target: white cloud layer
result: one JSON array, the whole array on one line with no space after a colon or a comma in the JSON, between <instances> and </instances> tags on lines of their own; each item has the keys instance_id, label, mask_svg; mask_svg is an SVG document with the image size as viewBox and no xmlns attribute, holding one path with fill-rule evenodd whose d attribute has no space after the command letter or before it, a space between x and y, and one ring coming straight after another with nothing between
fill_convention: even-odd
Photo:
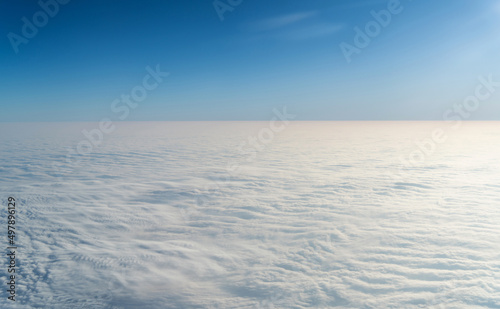
<instances>
[{"instance_id":1,"label":"white cloud layer","mask_svg":"<svg viewBox=\"0 0 500 309\"><path fill-rule=\"evenodd\" d=\"M76 165L65 163L56 171L50 162L64 160L67 146L74 146L81 138L76 124L42 125L0 124L0 183L2 204L11 194L19 200L18 230L20 273L17 307L9 306L4 288L0 294L3 308L500 308L500 164L498 160L499 123L468 123L420 165L410 170L405 179L395 180L386 174L399 166L399 158L416 150L412 140L425 138L439 122L417 123L412 122L372 123L342 122L292 123L248 163L238 150L238 145L269 123L201 123L122 123L115 134L107 136L100 147ZM224 178L227 163L238 162L242 168L240 173L223 182L219 189L207 192L202 188L212 183L214 177ZM202 193L207 205L196 205L195 198ZM0 267L1 282L6 282L5 267ZM5 221L5 208L0 213Z\"/></svg>"}]
</instances>

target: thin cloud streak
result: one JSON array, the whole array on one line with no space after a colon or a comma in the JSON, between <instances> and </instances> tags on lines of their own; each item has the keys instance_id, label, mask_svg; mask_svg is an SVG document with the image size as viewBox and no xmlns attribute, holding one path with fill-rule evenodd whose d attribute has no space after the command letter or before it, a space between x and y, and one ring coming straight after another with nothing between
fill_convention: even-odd
<instances>
[{"instance_id":1,"label":"thin cloud streak","mask_svg":"<svg viewBox=\"0 0 500 309\"><path fill-rule=\"evenodd\" d=\"M317 38L327 36L336 33L342 29L343 29L343 26L339 24L319 23L292 31L282 36L283 38L291 40L301 40Z\"/></svg>"},{"instance_id":2,"label":"thin cloud streak","mask_svg":"<svg viewBox=\"0 0 500 309\"><path fill-rule=\"evenodd\" d=\"M304 40L322 37L338 32L343 28L343 24L318 21L316 17L319 15L319 11L309 11L305 12L300 12L259 20L248 25L247 30L248 30L256 35L248 41L253 41L267 39L290 41Z\"/></svg>"},{"instance_id":3,"label":"thin cloud streak","mask_svg":"<svg viewBox=\"0 0 500 309\"><path fill-rule=\"evenodd\" d=\"M268 31L280 28L291 25L310 18L317 15L319 13L316 11L311 11L305 12L296 13L270 18L265 19L255 22L250 25L250 29L254 31Z\"/></svg>"}]
</instances>

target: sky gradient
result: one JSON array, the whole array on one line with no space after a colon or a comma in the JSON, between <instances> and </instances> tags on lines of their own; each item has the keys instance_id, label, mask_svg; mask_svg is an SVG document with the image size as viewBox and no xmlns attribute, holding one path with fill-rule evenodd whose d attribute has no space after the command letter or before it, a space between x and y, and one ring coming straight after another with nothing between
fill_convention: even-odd
<instances>
[{"instance_id":1,"label":"sky gradient","mask_svg":"<svg viewBox=\"0 0 500 309\"><path fill-rule=\"evenodd\" d=\"M300 120L442 120L445 111L474 93L479 83L478 76L491 77L500 82L500 63L498 59L500 48L500 3L491 0L399 1L397 14L391 14L390 22L371 38L369 44L353 54L348 62L340 47L342 42L355 46L356 26L363 31L368 23L375 21L372 11L379 12L397 4L390 1L321 1L278 1L245 0L222 14L218 13L212 1L104 1L88 0L58 4L58 9L26 44L12 45L12 34L22 37L23 17L30 21L42 10L40 4L5 0L0 6L3 35L0 45L0 110L0 122L26 121L98 121L104 117L114 120L140 121L187 120L270 120L274 109L284 106ZM149 67L170 73L132 109L126 119L119 119L111 107L113 102L142 84ZM484 100L468 119L473 120L500 120L500 88L488 100ZM220 1L226 5L232 1Z\"/></svg>"}]
</instances>

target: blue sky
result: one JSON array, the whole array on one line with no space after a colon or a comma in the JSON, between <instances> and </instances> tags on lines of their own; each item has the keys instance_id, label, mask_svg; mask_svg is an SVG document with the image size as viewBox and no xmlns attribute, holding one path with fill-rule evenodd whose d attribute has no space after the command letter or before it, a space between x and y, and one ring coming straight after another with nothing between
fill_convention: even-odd
<instances>
[{"instance_id":1,"label":"blue sky","mask_svg":"<svg viewBox=\"0 0 500 309\"><path fill-rule=\"evenodd\" d=\"M97 121L105 117L117 120L110 106L113 101L142 83L148 65L171 73L132 110L126 120L269 120L274 107L286 106L300 120L441 120L444 111L473 93L478 83L478 76L493 75L493 79L500 81L500 4L496 1L448 0L444 1L400 0L399 13L391 14L391 20L348 63L339 45L344 42L354 46L355 26L364 29L367 23L374 21L371 11L388 10L389 1L370 0L346 1L277 1L244 0L230 11L225 11L221 20L212 1L79 1L73 0L66 4L59 4L59 11L25 44L18 44L16 53L9 38L9 32L22 36L23 16L31 21L42 8L35 2L5 1L0 4L0 23L4 34L0 44L0 121ZM470 119L500 120L500 89L472 115Z\"/></svg>"}]
</instances>

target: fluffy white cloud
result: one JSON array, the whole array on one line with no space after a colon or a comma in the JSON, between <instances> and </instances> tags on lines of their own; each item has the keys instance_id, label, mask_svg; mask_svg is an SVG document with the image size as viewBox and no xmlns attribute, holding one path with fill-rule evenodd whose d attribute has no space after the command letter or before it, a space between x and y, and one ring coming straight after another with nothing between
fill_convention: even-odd
<instances>
[{"instance_id":1,"label":"fluffy white cloud","mask_svg":"<svg viewBox=\"0 0 500 309\"><path fill-rule=\"evenodd\" d=\"M228 162L240 159L238 144L268 124L258 123L204 123L124 124L91 155L82 157L79 164L66 164L64 146L71 146L80 139L79 131L67 124L54 125L53 129L22 131L22 125L2 125L0 180L3 202L11 194L19 200L19 251L20 271L18 308L413 308L498 308L500 304L500 215L498 211L500 170L495 147L500 131L496 124L476 123L467 126L439 147L435 154L406 174L407 179L396 181L386 175L386 171L398 165L400 157L414 151L413 139L425 137L438 123L358 123L348 122L292 123L250 162L242 161L242 169L210 192L203 190L204 186L223 176ZM195 201L198 194L205 194L206 205L197 205ZM2 308L10 308L2 288ZM56 170L50 162L61 160L63 164ZM7 279L4 266L0 270L1 282Z\"/></svg>"}]
</instances>

